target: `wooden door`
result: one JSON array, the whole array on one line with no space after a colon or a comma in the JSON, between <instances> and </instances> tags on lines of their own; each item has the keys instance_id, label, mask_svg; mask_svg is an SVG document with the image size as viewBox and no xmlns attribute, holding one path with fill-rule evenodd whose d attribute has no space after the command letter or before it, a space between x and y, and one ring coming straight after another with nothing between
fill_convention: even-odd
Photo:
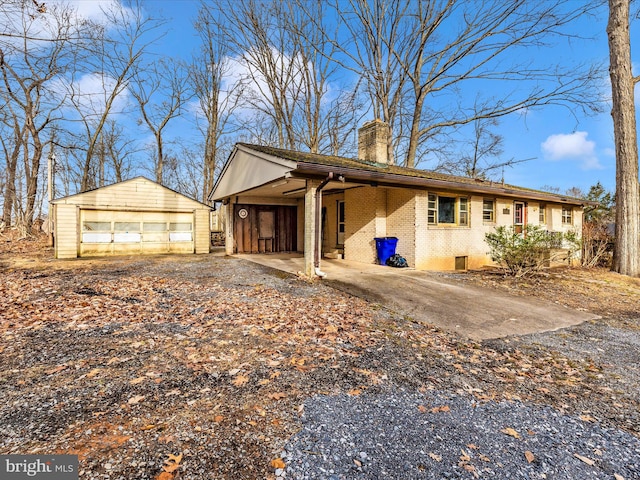
<instances>
[{"instance_id":1,"label":"wooden door","mask_svg":"<svg viewBox=\"0 0 640 480\"><path fill-rule=\"evenodd\" d=\"M239 205L234 205L234 234L235 242L234 253L261 253L292 252L296 250L297 242L297 208L290 206Z\"/></svg>"}]
</instances>

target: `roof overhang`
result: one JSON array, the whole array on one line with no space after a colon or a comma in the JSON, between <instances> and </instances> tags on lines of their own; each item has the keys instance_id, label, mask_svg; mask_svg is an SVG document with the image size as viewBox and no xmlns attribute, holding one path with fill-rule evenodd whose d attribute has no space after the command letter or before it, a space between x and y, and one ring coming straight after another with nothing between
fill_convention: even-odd
<instances>
[{"instance_id":1,"label":"roof overhang","mask_svg":"<svg viewBox=\"0 0 640 480\"><path fill-rule=\"evenodd\" d=\"M292 199L304 196L306 179L326 179L329 173L344 177L344 182L331 181L324 190L345 189L364 186L372 186L434 190L442 192L464 192L481 195L583 206L597 204L586 200L539 191L515 187L492 181L463 179L459 181L456 177L446 179L386 172L378 169L356 168L351 166L335 165L288 159L253 149L238 143L227 161L209 197L209 201L223 201L233 196L243 197Z\"/></svg>"},{"instance_id":2,"label":"roof overhang","mask_svg":"<svg viewBox=\"0 0 640 480\"><path fill-rule=\"evenodd\" d=\"M386 187L406 187L422 189L433 189L457 191L498 196L510 198L527 199L549 202L581 205L596 204L596 202L537 191L529 191L518 189L513 189L496 182L478 180L476 184L465 182L416 177L343 167L339 167L300 162L292 175L325 177L329 172L344 176L347 182Z\"/></svg>"}]
</instances>

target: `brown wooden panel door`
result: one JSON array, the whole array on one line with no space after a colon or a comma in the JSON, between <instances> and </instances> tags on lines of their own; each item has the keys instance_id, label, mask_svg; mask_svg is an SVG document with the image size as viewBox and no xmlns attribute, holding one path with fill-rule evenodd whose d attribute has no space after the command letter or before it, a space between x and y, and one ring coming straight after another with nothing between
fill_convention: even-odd
<instances>
[{"instance_id":1,"label":"brown wooden panel door","mask_svg":"<svg viewBox=\"0 0 640 480\"><path fill-rule=\"evenodd\" d=\"M296 250L297 242L297 209L293 206L238 205L234 205L234 233L235 243L234 252L239 253L257 253L292 252Z\"/></svg>"}]
</instances>

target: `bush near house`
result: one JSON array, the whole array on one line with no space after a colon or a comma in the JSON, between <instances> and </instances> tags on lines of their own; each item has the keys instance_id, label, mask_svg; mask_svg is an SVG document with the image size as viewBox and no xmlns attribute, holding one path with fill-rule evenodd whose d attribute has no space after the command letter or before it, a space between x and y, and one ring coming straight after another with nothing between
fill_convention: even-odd
<instances>
[{"instance_id":1,"label":"bush near house","mask_svg":"<svg viewBox=\"0 0 640 480\"><path fill-rule=\"evenodd\" d=\"M568 258L572 257L575 251L579 250L579 236L573 232L564 233L558 232L550 232L539 226L529 224L525 226L522 233L517 232L515 226L500 226L495 228L495 232L485 234L485 239L490 248L489 254L492 260L504 268L506 274L516 277L521 277L535 274L554 260L554 250L563 248L563 255L567 256L568 249Z\"/></svg>"}]
</instances>

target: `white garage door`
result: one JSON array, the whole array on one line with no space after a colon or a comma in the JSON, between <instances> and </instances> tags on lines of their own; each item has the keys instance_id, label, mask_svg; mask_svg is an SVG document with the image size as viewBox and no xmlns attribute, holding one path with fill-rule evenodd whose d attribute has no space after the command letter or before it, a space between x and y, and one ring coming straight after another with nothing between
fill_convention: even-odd
<instances>
[{"instance_id":1,"label":"white garage door","mask_svg":"<svg viewBox=\"0 0 640 480\"><path fill-rule=\"evenodd\" d=\"M131 212L96 210L81 210L80 215L81 227L80 250L80 256L91 256L111 254L147 254L170 253L194 253L194 217L192 213L146 212Z\"/></svg>"}]
</instances>

